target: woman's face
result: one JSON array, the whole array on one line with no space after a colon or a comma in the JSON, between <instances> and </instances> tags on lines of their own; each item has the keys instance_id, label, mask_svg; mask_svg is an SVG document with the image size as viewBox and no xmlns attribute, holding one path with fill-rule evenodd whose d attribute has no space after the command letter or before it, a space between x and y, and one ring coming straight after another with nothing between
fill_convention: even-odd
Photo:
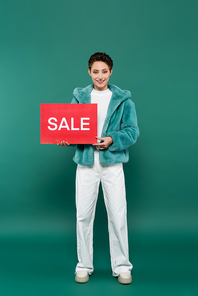
<instances>
[{"instance_id":1,"label":"woman's face","mask_svg":"<svg viewBox=\"0 0 198 296\"><path fill-rule=\"evenodd\" d=\"M112 69L110 70L108 65L104 62L100 61L97 61L92 64L91 71L89 68L88 70L89 74L91 77L94 84L94 89L98 90L99 91L103 91L107 89L108 87L108 83L110 76L112 73Z\"/></svg>"}]
</instances>

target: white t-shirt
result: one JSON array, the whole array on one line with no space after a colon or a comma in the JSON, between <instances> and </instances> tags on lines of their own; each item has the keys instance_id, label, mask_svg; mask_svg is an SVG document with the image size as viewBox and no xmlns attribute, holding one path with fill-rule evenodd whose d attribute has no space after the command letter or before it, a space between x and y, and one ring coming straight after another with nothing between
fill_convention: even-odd
<instances>
[{"instance_id":1,"label":"white t-shirt","mask_svg":"<svg viewBox=\"0 0 198 296\"><path fill-rule=\"evenodd\" d=\"M91 103L96 103L97 105L97 114L98 118L97 122L98 126L97 135L99 137L101 137L101 135L104 123L106 117L109 104L112 94L112 92L108 89L104 91L98 91L94 89L93 89L91 93Z\"/></svg>"}]
</instances>

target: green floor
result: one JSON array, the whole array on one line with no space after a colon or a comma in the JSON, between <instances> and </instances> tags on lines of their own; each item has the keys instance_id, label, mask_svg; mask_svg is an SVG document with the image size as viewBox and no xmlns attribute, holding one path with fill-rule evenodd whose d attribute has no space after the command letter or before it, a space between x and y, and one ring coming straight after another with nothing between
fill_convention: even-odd
<instances>
[{"instance_id":1,"label":"green floor","mask_svg":"<svg viewBox=\"0 0 198 296\"><path fill-rule=\"evenodd\" d=\"M196 262L198 246L198 242L195 237L181 237L177 236L168 237L160 235L153 237L146 235L134 235L130 242L130 248L131 260L134 266L133 273L133 281L132 285L126 286L119 284L116 279L111 276L107 235L105 233L104 238L101 242L99 236L95 237L94 257L95 273L90 277L90 281L85 284L77 284L74 280L74 269L76 262L76 257L75 236L29 236L7 237L1 238L0 245L0 296L13 296L68 295L93 295L122 295L120 294L128 295L141 296L145 295L160 296L166 295L193 296L198 295L197 267Z\"/></svg>"}]
</instances>

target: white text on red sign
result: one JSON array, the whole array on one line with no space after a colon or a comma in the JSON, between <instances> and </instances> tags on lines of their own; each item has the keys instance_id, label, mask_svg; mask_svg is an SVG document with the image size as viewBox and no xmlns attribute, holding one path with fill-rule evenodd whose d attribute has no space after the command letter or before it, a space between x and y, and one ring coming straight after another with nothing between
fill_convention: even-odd
<instances>
[{"instance_id":1,"label":"white text on red sign","mask_svg":"<svg viewBox=\"0 0 198 296\"><path fill-rule=\"evenodd\" d=\"M69 130L90 130L89 125L90 123L84 121L88 121L91 119L87 117L81 117L80 119L80 123L79 127L75 126L75 124L74 117L71 117L71 119L70 123L64 116L61 120L60 124L58 124L58 121L56 117L50 117L48 120L48 129L52 131L59 130L64 129L62 128ZM69 126L68 121L70 124ZM87 127L85 127L86 125Z\"/></svg>"}]
</instances>

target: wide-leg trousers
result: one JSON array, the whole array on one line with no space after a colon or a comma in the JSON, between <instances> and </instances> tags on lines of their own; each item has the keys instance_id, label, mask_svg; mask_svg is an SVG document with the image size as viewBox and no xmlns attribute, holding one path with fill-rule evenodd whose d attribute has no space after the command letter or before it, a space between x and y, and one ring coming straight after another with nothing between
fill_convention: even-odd
<instances>
[{"instance_id":1,"label":"wide-leg trousers","mask_svg":"<svg viewBox=\"0 0 198 296\"><path fill-rule=\"evenodd\" d=\"M77 165L76 178L76 205L77 213L76 211L77 225L77 247L78 263L75 272L82 270L86 270L90 275L94 272L93 261L93 225L95 216L95 212L98 195L99 185L101 181L105 205L107 212L111 262L112 272L113 276L117 276L122 272L130 272L133 266L129 261L128 246L127 214L124 172L122 163L109 165L101 165L99 159L99 151L95 150L94 153L94 163L93 167Z\"/></svg>"}]
</instances>

